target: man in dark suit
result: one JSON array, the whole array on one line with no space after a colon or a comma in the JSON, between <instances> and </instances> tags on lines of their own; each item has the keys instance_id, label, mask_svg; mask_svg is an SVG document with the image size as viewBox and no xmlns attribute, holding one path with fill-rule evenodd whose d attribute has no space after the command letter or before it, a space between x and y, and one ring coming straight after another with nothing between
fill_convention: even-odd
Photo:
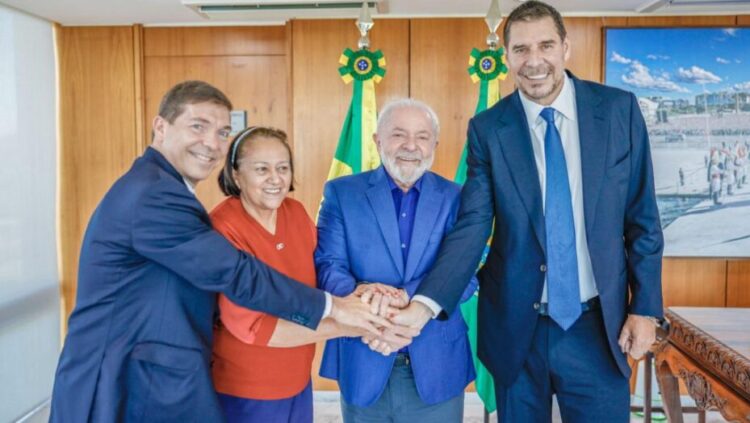
<instances>
[{"instance_id":1,"label":"man in dark suit","mask_svg":"<svg viewBox=\"0 0 750 423\"><path fill-rule=\"evenodd\" d=\"M236 249L211 228L208 215L194 194L194 188L226 155L229 143L231 103L219 90L201 81L187 81L172 88L165 96L153 124L153 144L112 187L95 210L85 234L80 257L76 306L69 320L68 334L55 377L50 420L54 422L174 421L214 422L223 420L210 379L209 362L212 340L212 323L217 291L246 307L266 312L314 329L326 315L342 323L375 331L374 325L390 325L384 319L369 314L369 307L357 298L332 297L286 277Z\"/></svg>"},{"instance_id":2,"label":"man in dark suit","mask_svg":"<svg viewBox=\"0 0 750 423\"><path fill-rule=\"evenodd\" d=\"M475 270L494 222L494 235L485 266L479 271L478 354L495 379L500 422L550 422L552 394L556 395L564 422L628 422L629 370L625 352L638 359L655 340L655 322L662 316L661 267L663 241L656 201L647 130L634 94L578 79L563 70L571 51L560 13L542 2L530 0L517 7L507 18L504 34L508 65L519 90L469 121L468 179L463 187L458 221L444 241L433 269L421 284L410 306L394 320L420 327L432 316L454 311L465 284Z\"/></svg>"}]
</instances>

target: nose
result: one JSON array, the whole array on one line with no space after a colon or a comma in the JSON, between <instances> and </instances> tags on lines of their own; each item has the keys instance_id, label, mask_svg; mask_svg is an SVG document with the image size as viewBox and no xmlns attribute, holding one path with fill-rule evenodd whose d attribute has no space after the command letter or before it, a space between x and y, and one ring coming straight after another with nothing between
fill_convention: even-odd
<instances>
[{"instance_id":1,"label":"nose","mask_svg":"<svg viewBox=\"0 0 750 423\"><path fill-rule=\"evenodd\" d=\"M408 136L405 141L402 145L402 149L409 151L413 151L417 149L417 141L415 137L413 136Z\"/></svg>"},{"instance_id":2,"label":"nose","mask_svg":"<svg viewBox=\"0 0 750 423\"><path fill-rule=\"evenodd\" d=\"M281 178L278 171L275 169L271 169L269 173L269 177L268 178L269 182L273 183L273 184L277 183L281 181Z\"/></svg>"},{"instance_id":3,"label":"nose","mask_svg":"<svg viewBox=\"0 0 750 423\"><path fill-rule=\"evenodd\" d=\"M536 48L532 48L529 52L527 57L526 64L527 66L534 67L542 63L543 62L541 52Z\"/></svg>"},{"instance_id":4,"label":"nose","mask_svg":"<svg viewBox=\"0 0 750 423\"><path fill-rule=\"evenodd\" d=\"M222 140L221 136L217 133L212 133L205 136L203 140L203 145L213 151L219 150Z\"/></svg>"}]
</instances>

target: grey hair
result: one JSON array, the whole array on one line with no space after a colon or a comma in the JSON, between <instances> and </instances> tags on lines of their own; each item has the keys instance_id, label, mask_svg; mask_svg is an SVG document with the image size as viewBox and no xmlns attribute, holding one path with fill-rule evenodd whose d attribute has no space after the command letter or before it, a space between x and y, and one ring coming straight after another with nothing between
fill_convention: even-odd
<instances>
[{"instance_id":1,"label":"grey hair","mask_svg":"<svg viewBox=\"0 0 750 423\"><path fill-rule=\"evenodd\" d=\"M425 113L429 118L436 140L438 139L440 130L439 120L434 110L427 104L421 101L409 98L400 98L389 102L383 107L378 117L377 124L377 133L383 132L385 127L389 124L395 110L403 108L412 108L417 109Z\"/></svg>"}]
</instances>

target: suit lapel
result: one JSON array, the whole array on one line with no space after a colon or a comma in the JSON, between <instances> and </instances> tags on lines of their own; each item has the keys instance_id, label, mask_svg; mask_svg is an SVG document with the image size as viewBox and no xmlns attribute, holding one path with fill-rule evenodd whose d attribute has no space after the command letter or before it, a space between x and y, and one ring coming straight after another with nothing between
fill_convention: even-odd
<instances>
[{"instance_id":1,"label":"suit lapel","mask_svg":"<svg viewBox=\"0 0 750 423\"><path fill-rule=\"evenodd\" d=\"M581 158L584 212L586 231L588 239L592 238L591 233L595 219L595 212L605 172L609 128L606 121L604 108L598 106L602 99L590 90L589 86L571 75L575 85L577 110L579 122L579 133Z\"/></svg>"},{"instance_id":2,"label":"suit lapel","mask_svg":"<svg viewBox=\"0 0 750 423\"><path fill-rule=\"evenodd\" d=\"M443 200L443 195L438 188L433 174L428 171L423 177L420 194L415 213L411 239L411 244L407 258L406 264L405 279L407 281L411 280L424 253L438 218Z\"/></svg>"},{"instance_id":3,"label":"suit lapel","mask_svg":"<svg viewBox=\"0 0 750 423\"><path fill-rule=\"evenodd\" d=\"M511 178L530 218L534 232L543 250L546 251L546 242L541 192L538 174L527 121L519 95L516 91L505 105L504 110L500 110L500 123L496 133L498 138L500 147L507 165L510 170Z\"/></svg>"},{"instance_id":4,"label":"suit lapel","mask_svg":"<svg viewBox=\"0 0 750 423\"><path fill-rule=\"evenodd\" d=\"M399 238L399 232L393 200L385 174L385 171L382 166L373 172L369 182L371 183L366 193L367 197L380 229L382 235L395 266L402 278L404 275L404 267Z\"/></svg>"}]
</instances>

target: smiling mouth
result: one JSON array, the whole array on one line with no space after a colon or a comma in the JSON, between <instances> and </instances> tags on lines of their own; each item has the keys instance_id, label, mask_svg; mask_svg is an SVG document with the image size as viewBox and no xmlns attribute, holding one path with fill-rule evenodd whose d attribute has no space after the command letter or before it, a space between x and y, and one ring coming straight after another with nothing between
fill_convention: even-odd
<instances>
[{"instance_id":1,"label":"smiling mouth","mask_svg":"<svg viewBox=\"0 0 750 423\"><path fill-rule=\"evenodd\" d=\"M268 194L275 195L281 193L281 188L265 188L264 187L263 192Z\"/></svg>"},{"instance_id":2,"label":"smiling mouth","mask_svg":"<svg viewBox=\"0 0 750 423\"><path fill-rule=\"evenodd\" d=\"M537 81L542 80L547 78L549 74L547 73L543 73L545 74L533 75L525 75L526 78L533 81Z\"/></svg>"},{"instance_id":3,"label":"smiling mouth","mask_svg":"<svg viewBox=\"0 0 750 423\"><path fill-rule=\"evenodd\" d=\"M200 161L209 164L213 163L215 160L215 158L211 156L195 152L190 152L191 155Z\"/></svg>"}]
</instances>

